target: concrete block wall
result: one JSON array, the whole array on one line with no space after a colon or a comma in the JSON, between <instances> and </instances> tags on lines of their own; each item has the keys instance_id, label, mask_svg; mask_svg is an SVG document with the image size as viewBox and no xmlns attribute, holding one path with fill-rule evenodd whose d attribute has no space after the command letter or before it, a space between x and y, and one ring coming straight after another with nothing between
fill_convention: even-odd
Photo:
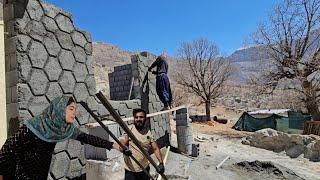
<instances>
[{"instance_id":1,"label":"concrete block wall","mask_svg":"<svg viewBox=\"0 0 320 180\"><path fill-rule=\"evenodd\" d=\"M42 112L43 109L47 107L51 100L60 95L66 95L73 96L77 102L83 101L87 102L90 108L99 115L99 104L97 100L94 96L96 89L93 71L91 64L92 58L92 42L91 37L88 33L74 27L71 15L68 13L52 5L47 4L40 0L9 0L4 2L4 11L5 31L8 32L5 39L6 51L6 84L7 96L6 98L8 109L9 133L13 133L23 121L28 119ZM62 143L57 144L54 154L48 179L71 179L79 177L85 173L85 168L84 147L77 141L70 140ZM78 112L76 120L76 124L82 129L86 131L82 126L90 121L90 116L80 104L78 104Z\"/></svg>"},{"instance_id":2,"label":"concrete block wall","mask_svg":"<svg viewBox=\"0 0 320 180\"><path fill-rule=\"evenodd\" d=\"M148 67L156 60L156 56L147 52L142 52L131 57L132 65L132 74L134 77L133 94L135 99L141 99L141 107L149 113L159 112L163 107L163 105L157 95L156 90L156 76L148 72ZM150 127L151 131L157 140L160 147L162 147L169 144L170 129L169 114L162 114L164 115L157 116L150 118Z\"/></svg>"},{"instance_id":3,"label":"concrete block wall","mask_svg":"<svg viewBox=\"0 0 320 180\"><path fill-rule=\"evenodd\" d=\"M129 97L132 81L132 71L131 64L127 64L127 65L118 66L114 68L114 72L110 73L109 74L109 79L110 95L110 99L113 100L127 100L131 99L132 95L129 99Z\"/></svg>"},{"instance_id":4,"label":"concrete block wall","mask_svg":"<svg viewBox=\"0 0 320 180\"><path fill-rule=\"evenodd\" d=\"M192 130L191 122L189 120L189 116L187 108L182 108L184 109L177 110L176 113L176 128L178 147L179 151L183 152L189 155L193 154L192 153L192 145L193 141Z\"/></svg>"}]
</instances>

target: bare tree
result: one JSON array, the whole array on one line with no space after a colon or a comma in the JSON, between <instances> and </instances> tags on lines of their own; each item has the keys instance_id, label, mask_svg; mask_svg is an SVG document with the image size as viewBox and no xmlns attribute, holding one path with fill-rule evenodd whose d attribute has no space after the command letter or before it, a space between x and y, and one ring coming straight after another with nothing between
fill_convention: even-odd
<instances>
[{"instance_id":1,"label":"bare tree","mask_svg":"<svg viewBox=\"0 0 320 180\"><path fill-rule=\"evenodd\" d=\"M293 89L301 94L302 100L308 112L312 115L314 120L320 120L319 101L320 94L319 77L320 55L320 0L286 0L275 7L267 23L260 26L256 35L256 43L268 47L270 57L272 61L273 65L258 78L264 90L271 90L271 92L279 86L279 82L291 80L295 82L293 86L288 86L289 89Z\"/></svg>"},{"instance_id":2,"label":"bare tree","mask_svg":"<svg viewBox=\"0 0 320 180\"><path fill-rule=\"evenodd\" d=\"M191 92L195 94L200 97L206 108L206 115L210 117L210 112L211 102L220 95L223 86L226 81L231 74L232 68L228 60L219 57L219 51L217 46L213 43L204 38L200 38L190 43L186 42L182 43L179 49L179 69L177 75L177 83L185 87Z\"/></svg>"}]
</instances>

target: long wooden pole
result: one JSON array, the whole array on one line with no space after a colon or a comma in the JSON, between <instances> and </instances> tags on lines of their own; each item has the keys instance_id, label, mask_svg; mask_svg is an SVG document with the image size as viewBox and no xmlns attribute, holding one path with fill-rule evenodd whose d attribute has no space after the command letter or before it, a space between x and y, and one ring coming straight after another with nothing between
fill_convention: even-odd
<instances>
[{"instance_id":1,"label":"long wooden pole","mask_svg":"<svg viewBox=\"0 0 320 180\"><path fill-rule=\"evenodd\" d=\"M112 138L116 141L123 150L124 150L128 147L125 147L111 131L106 127L98 117L98 116L94 114L85 102L80 102L80 103L89 113L100 125ZM155 179L149 174L149 173L136 158L132 155L129 156L139 165L139 167L153 180Z\"/></svg>"},{"instance_id":2,"label":"long wooden pole","mask_svg":"<svg viewBox=\"0 0 320 180\"><path fill-rule=\"evenodd\" d=\"M167 149L163 162L164 166L165 165L167 160L170 149L170 146L168 146ZM161 180L161 176L159 173L157 180Z\"/></svg>"},{"instance_id":3,"label":"long wooden pole","mask_svg":"<svg viewBox=\"0 0 320 180\"><path fill-rule=\"evenodd\" d=\"M126 123L123 121L119 115L108 101L101 91L95 95L97 96L97 97L110 113L113 117L117 123L118 123L131 139L140 150L142 153L149 161L154 167L157 171L161 171L155 162L143 148L139 141L134 135L128 127ZM162 173L161 175L164 180L167 180L167 177Z\"/></svg>"}]
</instances>

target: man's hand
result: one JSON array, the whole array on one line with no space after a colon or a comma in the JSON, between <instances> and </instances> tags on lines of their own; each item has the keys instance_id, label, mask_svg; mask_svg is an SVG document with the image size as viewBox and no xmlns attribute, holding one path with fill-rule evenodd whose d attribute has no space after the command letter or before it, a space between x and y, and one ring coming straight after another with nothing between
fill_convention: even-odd
<instances>
[{"instance_id":1,"label":"man's hand","mask_svg":"<svg viewBox=\"0 0 320 180\"><path fill-rule=\"evenodd\" d=\"M127 148L123 150L123 154L127 156L131 156L132 154L131 150L128 148Z\"/></svg>"},{"instance_id":2,"label":"man's hand","mask_svg":"<svg viewBox=\"0 0 320 180\"><path fill-rule=\"evenodd\" d=\"M158 166L158 170L157 171L159 174L163 174L165 171L164 164L161 162Z\"/></svg>"}]
</instances>

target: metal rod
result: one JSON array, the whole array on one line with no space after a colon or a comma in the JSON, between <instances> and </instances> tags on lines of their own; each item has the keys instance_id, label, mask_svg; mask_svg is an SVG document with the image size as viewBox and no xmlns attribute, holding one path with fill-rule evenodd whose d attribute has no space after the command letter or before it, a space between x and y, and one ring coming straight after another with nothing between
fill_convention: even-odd
<instances>
[{"instance_id":1,"label":"metal rod","mask_svg":"<svg viewBox=\"0 0 320 180\"><path fill-rule=\"evenodd\" d=\"M98 91L100 92L96 94L97 97L110 113L113 117L117 123L118 123L131 139L135 145L139 148L142 153L149 161L157 171L157 172L160 170L156 163L155 162L143 148L139 141L134 135L128 127L126 123L123 121L119 115L108 101L101 91ZM161 175L164 180L167 180L167 177L162 173Z\"/></svg>"},{"instance_id":2,"label":"metal rod","mask_svg":"<svg viewBox=\"0 0 320 180\"><path fill-rule=\"evenodd\" d=\"M132 90L134 82L134 77L132 77L131 82L131 84L129 94L128 100L132 99L131 98Z\"/></svg>"},{"instance_id":3,"label":"metal rod","mask_svg":"<svg viewBox=\"0 0 320 180\"><path fill-rule=\"evenodd\" d=\"M98 116L94 114L85 102L80 102L80 103L87 111L100 125L112 138L116 141L123 150L125 150L127 147L123 145L113 133L106 127L98 117ZM134 155L130 155L130 156L139 166L152 180L154 180L154 179L149 173L135 157L132 156Z\"/></svg>"},{"instance_id":4,"label":"metal rod","mask_svg":"<svg viewBox=\"0 0 320 180\"><path fill-rule=\"evenodd\" d=\"M219 169L225 161L229 159L231 157L229 156L228 156L216 166L216 169Z\"/></svg>"}]
</instances>

